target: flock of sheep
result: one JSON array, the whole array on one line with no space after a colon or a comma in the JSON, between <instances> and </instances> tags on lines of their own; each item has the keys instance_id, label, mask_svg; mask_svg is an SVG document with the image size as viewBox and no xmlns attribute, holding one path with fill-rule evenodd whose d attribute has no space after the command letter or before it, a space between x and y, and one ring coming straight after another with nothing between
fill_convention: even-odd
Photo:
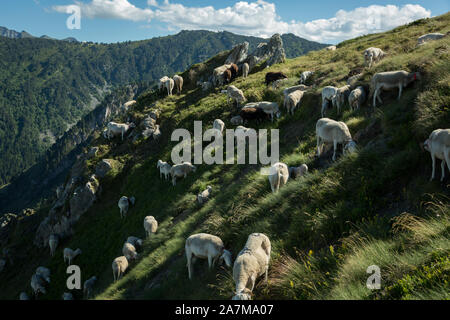
<instances>
[{"instance_id":1,"label":"flock of sheep","mask_svg":"<svg viewBox=\"0 0 450 320\"><path fill-rule=\"evenodd\" d=\"M344 152L353 153L357 147L346 124L324 117L330 103L337 108L338 115L347 100L351 109L359 109L370 95L366 93L364 87L360 86L353 88L353 82L362 75L348 79L346 86L339 88L328 86L322 89L322 117L316 123L317 153L321 157L324 143L332 143L334 147L332 159L336 160L337 145L342 143ZM266 235L259 233L250 234L244 247L236 257L233 268L233 277L235 284L235 294L232 300L250 300L257 278L264 275L267 282L271 250L271 243ZM232 253L226 250L222 240L216 236L202 233L190 236L186 241L185 248L189 280L193 275L193 264L196 259L207 259L209 267L225 262L226 266L232 267ZM240 108L241 104L247 101L242 91L230 84L224 92L240 109L240 114L231 119L231 123L236 126L235 135L245 134L249 129L243 126L250 121L256 121L279 118L281 113L277 103L264 101L249 103ZM377 101L382 102L380 95L383 90L398 88L399 92L398 99L402 96L402 89L412 82L422 78L419 72L396 71L377 73L373 77L370 85L374 108ZM450 170L450 129L440 129L433 132L424 144L424 149L431 153L433 164L432 180L435 176L435 159L442 160L442 181L445 175L445 162ZM268 179L273 193L278 192L290 179L307 175L308 167L305 163L299 167L289 167L283 163L276 163L271 169ZM114 281L119 280L129 267L129 262L138 258L137 249L142 247L143 241L135 237L129 237L122 247L123 256L114 259L112 266ZM306 71L301 74L298 85L284 89L284 106L292 116L309 87L305 85L309 78L313 75L315 71ZM174 187L178 178L186 178L188 174L196 171L196 167L190 163L186 162L172 166L160 159L157 164L161 179L169 180L171 176ZM239 68L233 64L217 67L213 73L212 82L198 82L203 89L230 83L237 76ZM45 293L45 285L50 283L50 269L39 267L31 280L31 285L35 293ZM183 87L183 78L174 75L174 78L164 77L159 82L159 90L167 89L167 93L170 97L175 86L180 95ZM109 139L119 135L123 138L127 131L135 126L131 124L119 124L110 122L103 136ZM369 48L364 51L365 67L370 68L387 54L378 48ZM288 77L281 72L268 72L266 76L266 84L278 88ZM152 215L144 218L145 234L149 237L157 232L158 223ZM130 206L135 204L135 198L122 197L118 202L121 218L126 217ZM81 253L81 249L73 250L67 247L63 253L65 262L71 263L73 259ZM212 187L208 186L206 190L197 195L197 201L201 205L208 201L212 193ZM88 299L97 278L93 277L84 283L84 294ZM221 119L216 119L212 127L223 134L226 125ZM58 244L58 238L52 234L49 240L50 251L52 256ZM440 38L439 34L420 36L419 43ZM240 68L244 79L248 76L250 69L247 63ZM64 293L63 299L74 299L70 293ZM127 109L137 101L131 101L124 105ZM20 299L28 299L27 293L21 293ZM326 50L338 50L334 45Z\"/></svg>"}]
</instances>

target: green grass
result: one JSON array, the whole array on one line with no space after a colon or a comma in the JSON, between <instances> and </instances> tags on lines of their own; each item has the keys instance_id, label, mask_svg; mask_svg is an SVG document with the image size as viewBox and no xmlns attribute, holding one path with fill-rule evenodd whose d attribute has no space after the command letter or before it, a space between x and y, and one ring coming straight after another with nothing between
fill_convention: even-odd
<instances>
[{"instance_id":1,"label":"green grass","mask_svg":"<svg viewBox=\"0 0 450 320\"><path fill-rule=\"evenodd\" d=\"M176 142L170 142L170 135L175 128L185 128L193 133L193 121L201 119L205 130L211 127L214 119L221 118L230 129L229 119L237 113L219 90L204 94L200 89L189 89L180 96L161 98L150 91L140 97L131 117L138 121L154 106L162 111L160 122L163 135L158 143L143 140L107 143L101 136L93 143L102 147L100 155L87 166L92 169L101 158L113 158L124 164L123 169L101 183L103 191L97 203L84 215L75 228L75 235L60 247L55 258L49 259L44 251L34 252L29 258L33 265L45 264L51 268L53 275L49 293L40 299L59 299L64 289L66 275L62 260L62 247L82 248L83 254L76 259L85 279L97 274L96 299L230 299L234 288L231 270L220 267L210 273L204 260L196 263L193 282L188 280L184 252L184 240L193 233L207 232L221 237L234 256L241 250L250 232L264 232L271 239L273 251L268 286L260 280L254 291L254 299L435 299L448 298L448 253L449 248L448 219L448 186L429 181L431 166L429 155L419 147L434 129L450 124L450 65L448 57L449 37L415 49L415 39L429 30L445 33L450 30L450 14L380 34L370 35L341 43L337 51L317 51L235 81L234 85L243 90L249 101L268 100L282 102L282 91L266 87L263 82L266 71L284 71L291 79L308 69L315 70L314 89L306 93L294 116L284 115L274 123L266 122L255 128L280 128L280 159L291 167L306 163L311 170L308 176L288 183L278 194L271 194L267 178L259 174L260 166L199 165L197 172L178 182L176 187L160 179L156 164L159 159L167 161ZM353 113L347 107L341 116L329 110L327 116L347 123L353 136L358 138L358 153L340 157L333 163L329 152L320 159L315 158L315 125L320 116L320 89L326 85L343 85L349 72L363 65L362 51L369 46L377 46L389 52L389 56L370 70L365 70L361 81L366 84L375 72L402 69L413 71L420 70L424 75L423 81L406 89L401 101L395 100L396 92L383 94L384 104L374 110L367 104ZM152 214L161 225L155 237L145 241L140 259L132 264L122 280L112 284L111 261L120 254L123 243L129 235L144 237L143 218ZM1 298L16 298L22 289L27 291L29 270L23 281L8 274L0 276L6 288L0 294ZM382 270L383 288L375 293L365 287L367 266L378 264ZM137 201L126 219L120 219L117 201L122 195L135 196ZM213 187L213 198L204 206L199 208L194 196L208 185ZM209 70L218 62L213 58L206 66L195 66L200 70ZM431 200L435 207L423 204Z\"/></svg>"}]
</instances>

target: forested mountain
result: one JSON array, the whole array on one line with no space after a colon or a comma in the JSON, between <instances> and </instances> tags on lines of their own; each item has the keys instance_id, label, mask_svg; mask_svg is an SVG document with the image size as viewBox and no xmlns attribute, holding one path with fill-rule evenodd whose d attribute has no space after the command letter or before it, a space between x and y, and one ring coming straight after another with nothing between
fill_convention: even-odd
<instances>
[{"instance_id":1,"label":"forested mountain","mask_svg":"<svg viewBox=\"0 0 450 320\"><path fill-rule=\"evenodd\" d=\"M35 38L24 32L20 33L2 27L0 41L0 155L0 186L9 182L12 178L34 164L41 155L67 130L86 114L93 109L111 88L135 81L153 81L164 75L170 75L186 69L191 65L202 61L222 51L231 49L236 44L249 41L251 50L265 39L237 35L227 32L218 33L206 31L183 31L176 35L141 41L112 44L82 43L52 40L47 37ZM291 35L284 36L287 57L292 57L304 54L311 50L320 49L323 45L305 40Z\"/></svg>"}]
</instances>

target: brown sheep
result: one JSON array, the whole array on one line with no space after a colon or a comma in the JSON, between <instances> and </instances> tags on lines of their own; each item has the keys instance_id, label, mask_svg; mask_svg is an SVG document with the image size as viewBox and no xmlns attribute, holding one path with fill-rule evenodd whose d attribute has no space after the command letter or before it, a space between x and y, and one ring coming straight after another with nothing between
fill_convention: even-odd
<instances>
[{"instance_id":1,"label":"brown sheep","mask_svg":"<svg viewBox=\"0 0 450 320\"><path fill-rule=\"evenodd\" d=\"M271 83L281 79L286 79L288 78L284 73L280 72L269 72L266 74L265 81L266 85L268 85Z\"/></svg>"}]
</instances>

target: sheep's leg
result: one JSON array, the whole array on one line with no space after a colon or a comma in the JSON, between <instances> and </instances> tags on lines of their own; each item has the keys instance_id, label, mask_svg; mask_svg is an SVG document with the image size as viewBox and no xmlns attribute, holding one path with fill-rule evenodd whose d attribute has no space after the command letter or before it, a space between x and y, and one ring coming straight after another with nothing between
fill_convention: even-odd
<instances>
[{"instance_id":1,"label":"sheep's leg","mask_svg":"<svg viewBox=\"0 0 450 320\"><path fill-rule=\"evenodd\" d=\"M446 162L444 158L441 162L441 182L443 182L445 177L445 166Z\"/></svg>"},{"instance_id":2,"label":"sheep's leg","mask_svg":"<svg viewBox=\"0 0 450 320\"><path fill-rule=\"evenodd\" d=\"M337 140L334 140L333 145L334 143L334 149L333 158L332 158L334 162L336 159L337 144Z\"/></svg>"},{"instance_id":3,"label":"sheep's leg","mask_svg":"<svg viewBox=\"0 0 450 320\"><path fill-rule=\"evenodd\" d=\"M381 88L379 88L377 92L379 92L377 94L377 98L380 103L382 104L383 102L381 98Z\"/></svg>"},{"instance_id":4,"label":"sheep's leg","mask_svg":"<svg viewBox=\"0 0 450 320\"><path fill-rule=\"evenodd\" d=\"M189 279L192 279L192 253L189 251L186 256L187 258L187 264Z\"/></svg>"},{"instance_id":5,"label":"sheep's leg","mask_svg":"<svg viewBox=\"0 0 450 320\"><path fill-rule=\"evenodd\" d=\"M399 91L398 100L400 100L402 94L403 86L401 83L399 86Z\"/></svg>"},{"instance_id":6,"label":"sheep's leg","mask_svg":"<svg viewBox=\"0 0 450 320\"><path fill-rule=\"evenodd\" d=\"M265 280L267 284L268 282L268 266L266 266L265 275Z\"/></svg>"},{"instance_id":7,"label":"sheep's leg","mask_svg":"<svg viewBox=\"0 0 450 320\"><path fill-rule=\"evenodd\" d=\"M435 177L435 165L436 159L434 155L435 154L431 154L432 160L432 176L430 180L431 181L433 181Z\"/></svg>"},{"instance_id":8,"label":"sheep's leg","mask_svg":"<svg viewBox=\"0 0 450 320\"><path fill-rule=\"evenodd\" d=\"M210 270L213 264L213 260L211 255L208 255L208 265Z\"/></svg>"},{"instance_id":9,"label":"sheep's leg","mask_svg":"<svg viewBox=\"0 0 450 320\"><path fill-rule=\"evenodd\" d=\"M445 149L444 147L444 155L445 161L450 172L450 148Z\"/></svg>"},{"instance_id":10,"label":"sheep's leg","mask_svg":"<svg viewBox=\"0 0 450 320\"><path fill-rule=\"evenodd\" d=\"M321 155L321 143L320 138L321 137L317 136L317 149L319 159Z\"/></svg>"}]
</instances>

